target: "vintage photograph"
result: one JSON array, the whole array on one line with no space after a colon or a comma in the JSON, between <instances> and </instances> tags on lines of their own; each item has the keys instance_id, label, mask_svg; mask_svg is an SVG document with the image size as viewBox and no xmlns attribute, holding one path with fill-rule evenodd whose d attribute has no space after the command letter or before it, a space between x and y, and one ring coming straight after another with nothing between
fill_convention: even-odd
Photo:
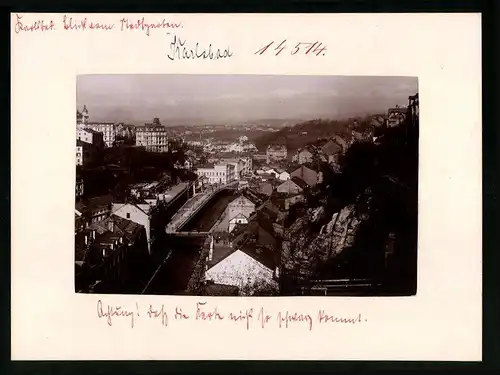
<instances>
[{"instance_id":1,"label":"vintage photograph","mask_svg":"<svg viewBox=\"0 0 500 375\"><path fill-rule=\"evenodd\" d=\"M418 77L252 75L110 75L79 75L76 80L75 237L75 293L224 296L409 296L417 293L417 276L419 101Z\"/></svg>"}]
</instances>

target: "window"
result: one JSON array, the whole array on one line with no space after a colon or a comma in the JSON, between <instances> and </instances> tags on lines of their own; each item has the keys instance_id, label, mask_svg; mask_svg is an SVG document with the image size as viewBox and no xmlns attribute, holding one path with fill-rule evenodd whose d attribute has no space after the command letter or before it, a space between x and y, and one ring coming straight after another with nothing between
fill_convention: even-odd
<instances>
[{"instance_id":1,"label":"window","mask_svg":"<svg viewBox=\"0 0 500 375\"><path fill-rule=\"evenodd\" d=\"M130 219L130 213L126 213L126 218L129 219Z\"/></svg>"}]
</instances>

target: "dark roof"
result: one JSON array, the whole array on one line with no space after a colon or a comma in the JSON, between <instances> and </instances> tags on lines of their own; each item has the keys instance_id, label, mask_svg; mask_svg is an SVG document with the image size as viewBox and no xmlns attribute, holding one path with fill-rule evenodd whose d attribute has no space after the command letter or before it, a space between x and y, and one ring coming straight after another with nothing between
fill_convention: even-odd
<instances>
[{"instance_id":1,"label":"dark roof","mask_svg":"<svg viewBox=\"0 0 500 375\"><path fill-rule=\"evenodd\" d=\"M79 139L76 139L76 146L87 147L92 145L91 143L85 142Z\"/></svg>"},{"instance_id":2,"label":"dark roof","mask_svg":"<svg viewBox=\"0 0 500 375\"><path fill-rule=\"evenodd\" d=\"M304 163L306 164L302 164L299 168L294 169L296 170L300 168L306 168L315 172L318 173L319 171L318 172L319 167L319 163Z\"/></svg>"},{"instance_id":3,"label":"dark roof","mask_svg":"<svg viewBox=\"0 0 500 375\"><path fill-rule=\"evenodd\" d=\"M94 130L90 128L85 128L82 130L84 130L90 133L97 134L102 134L104 133L100 132Z\"/></svg>"},{"instance_id":4,"label":"dark roof","mask_svg":"<svg viewBox=\"0 0 500 375\"><path fill-rule=\"evenodd\" d=\"M266 200L261 206L256 209L259 210L264 210L272 212L276 215L277 215L282 212L278 206L274 204L272 200Z\"/></svg>"},{"instance_id":5,"label":"dark roof","mask_svg":"<svg viewBox=\"0 0 500 375\"><path fill-rule=\"evenodd\" d=\"M327 155L332 155L342 151L342 147L336 142L332 141L334 140L329 140L326 144L321 147L321 152Z\"/></svg>"},{"instance_id":6,"label":"dark roof","mask_svg":"<svg viewBox=\"0 0 500 375\"><path fill-rule=\"evenodd\" d=\"M234 248L230 246L225 246L215 245L215 243L213 249L212 260L208 262L208 267L212 267L230 255L236 251L236 248Z\"/></svg>"},{"instance_id":7,"label":"dark roof","mask_svg":"<svg viewBox=\"0 0 500 375\"><path fill-rule=\"evenodd\" d=\"M236 286L223 284L209 283L205 286L205 287L202 293L202 295L207 296L238 296L239 292L239 288Z\"/></svg>"},{"instance_id":8,"label":"dark roof","mask_svg":"<svg viewBox=\"0 0 500 375\"><path fill-rule=\"evenodd\" d=\"M304 189L308 188L309 186L305 181L298 177L295 176L291 178L292 183L293 182L301 188Z\"/></svg>"},{"instance_id":9,"label":"dark roof","mask_svg":"<svg viewBox=\"0 0 500 375\"><path fill-rule=\"evenodd\" d=\"M79 201L80 202L76 202L75 207L75 209L79 211L81 213L83 213L87 208L87 206L83 203Z\"/></svg>"},{"instance_id":10,"label":"dark roof","mask_svg":"<svg viewBox=\"0 0 500 375\"><path fill-rule=\"evenodd\" d=\"M303 187L302 186L300 182L300 184L293 181L293 177L292 179L285 181L279 186L281 186L285 187L290 193L291 184L295 184L297 186L302 190L305 188Z\"/></svg>"},{"instance_id":11,"label":"dark roof","mask_svg":"<svg viewBox=\"0 0 500 375\"><path fill-rule=\"evenodd\" d=\"M106 207L110 205L113 201L113 196L109 194L107 195L99 196L91 198L89 198L86 202L86 207L90 209L94 209L106 206Z\"/></svg>"},{"instance_id":12,"label":"dark roof","mask_svg":"<svg viewBox=\"0 0 500 375\"><path fill-rule=\"evenodd\" d=\"M280 264L279 257L279 252L274 251L270 249L253 244L244 243L239 250L240 250L273 271Z\"/></svg>"},{"instance_id":13,"label":"dark roof","mask_svg":"<svg viewBox=\"0 0 500 375\"><path fill-rule=\"evenodd\" d=\"M89 225L89 229L95 229L99 235L109 232L108 223L112 221L114 222L113 229L113 233L124 236L128 239L133 242L140 231L144 229L144 226L113 214L107 218L103 220L93 223Z\"/></svg>"}]
</instances>

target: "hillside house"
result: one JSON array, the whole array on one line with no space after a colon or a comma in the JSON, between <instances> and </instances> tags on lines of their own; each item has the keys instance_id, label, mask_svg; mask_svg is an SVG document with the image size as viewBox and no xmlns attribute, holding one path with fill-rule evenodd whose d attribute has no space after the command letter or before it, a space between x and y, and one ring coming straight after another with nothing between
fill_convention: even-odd
<instances>
[{"instance_id":1,"label":"hillside house","mask_svg":"<svg viewBox=\"0 0 500 375\"><path fill-rule=\"evenodd\" d=\"M330 140L321 147L321 154L323 160L330 164L334 164L338 163L339 158L342 153L346 151L348 146L346 141L346 146L342 146L334 140Z\"/></svg>"},{"instance_id":2,"label":"hillside house","mask_svg":"<svg viewBox=\"0 0 500 375\"><path fill-rule=\"evenodd\" d=\"M151 206L148 204L137 204L127 202L123 203L112 203L111 214L118 216L124 219L126 219L143 226L145 229L148 247L148 251L151 252Z\"/></svg>"},{"instance_id":3,"label":"hillside house","mask_svg":"<svg viewBox=\"0 0 500 375\"><path fill-rule=\"evenodd\" d=\"M302 193L303 191L309 187L307 183L301 179L297 177L294 176L277 187L277 192L286 194L290 195L294 195Z\"/></svg>"},{"instance_id":4,"label":"hillside house","mask_svg":"<svg viewBox=\"0 0 500 375\"><path fill-rule=\"evenodd\" d=\"M261 293L266 294L270 292L276 292L278 288L277 279L280 262L279 251L276 251L279 243L272 233L272 227L265 230L265 226L256 220L247 224L238 226L232 240L228 243L223 243L219 240L212 243L207 261L207 270L205 274L206 281L238 287L241 295L257 295Z\"/></svg>"},{"instance_id":5,"label":"hillside house","mask_svg":"<svg viewBox=\"0 0 500 375\"><path fill-rule=\"evenodd\" d=\"M313 153L307 148L303 148L298 150L297 150L292 159L292 161L301 164L309 163L313 161Z\"/></svg>"},{"instance_id":6,"label":"hillside house","mask_svg":"<svg viewBox=\"0 0 500 375\"><path fill-rule=\"evenodd\" d=\"M310 166L302 165L300 167L292 169L290 174L291 178L296 177L304 181L307 185L312 187L323 181L323 176L322 172L319 172L313 169Z\"/></svg>"},{"instance_id":7,"label":"hillside house","mask_svg":"<svg viewBox=\"0 0 500 375\"><path fill-rule=\"evenodd\" d=\"M288 159L287 158L287 147L284 145L269 145L266 151L266 159L268 164L279 161Z\"/></svg>"}]
</instances>

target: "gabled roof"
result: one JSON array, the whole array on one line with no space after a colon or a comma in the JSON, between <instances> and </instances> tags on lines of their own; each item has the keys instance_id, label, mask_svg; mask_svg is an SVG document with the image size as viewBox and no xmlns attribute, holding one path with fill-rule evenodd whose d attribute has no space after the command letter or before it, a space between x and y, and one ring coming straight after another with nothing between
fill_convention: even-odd
<instances>
[{"instance_id":1,"label":"gabled roof","mask_svg":"<svg viewBox=\"0 0 500 375\"><path fill-rule=\"evenodd\" d=\"M297 154L306 153L310 153L308 154L313 155L313 153L310 149L309 147L304 147L306 148L300 148L297 150Z\"/></svg>"},{"instance_id":2,"label":"gabled roof","mask_svg":"<svg viewBox=\"0 0 500 375\"><path fill-rule=\"evenodd\" d=\"M112 203L113 199L112 195L107 194L109 195L104 195L96 197L91 198L87 200L86 205L89 209L94 209L106 206L108 206Z\"/></svg>"},{"instance_id":3,"label":"gabled roof","mask_svg":"<svg viewBox=\"0 0 500 375\"><path fill-rule=\"evenodd\" d=\"M83 130L93 134L102 134L104 133L100 132L94 130L90 128L84 128Z\"/></svg>"},{"instance_id":4,"label":"gabled roof","mask_svg":"<svg viewBox=\"0 0 500 375\"><path fill-rule=\"evenodd\" d=\"M338 153L342 151L342 147L337 143L332 140L329 140L326 144L321 147L321 152L325 154L326 155L332 155Z\"/></svg>"},{"instance_id":5,"label":"gabled roof","mask_svg":"<svg viewBox=\"0 0 500 375\"><path fill-rule=\"evenodd\" d=\"M255 205L256 201L255 198L251 198L246 195L243 193L242 193L234 199L227 205L230 206L237 203L239 201L245 200Z\"/></svg>"},{"instance_id":6,"label":"gabled roof","mask_svg":"<svg viewBox=\"0 0 500 375\"><path fill-rule=\"evenodd\" d=\"M278 186L278 189L285 187L289 190L292 183L293 184L297 186L297 187L302 189L300 185L297 184L290 179L286 181L285 181Z\"/></svg>"},{"instance_id":7,"label":"gabled roof","mask_svg":"<svg viewBox=\"0 0 500 375\"><path fill-rule=\"evenodd\" d=\"M295 183L297 185L302 189L305 189L309 187L309 186L305 181L298 177L295 176L291 178L291 181Z\"/></svg>"},{"instance_id":8,"label":"gabled roof","mask_svg":"<svg viewBox=\"0 0 500 375\"><path fill-rule=\"evenodd\" d=\"M229 218L230 221L236 219L247 219L248 221L248 217L242 213L239 213L233 216L234 217Z\"/></svg>"},{"instance_id":9,"label":"gabled roof","mask_svg":"<svg viewBox=\"0 0 500 375\"><path fill-rule=\"evenodd\" d=\"M96 230L97 233L101 235L109 231L108 226L109 221L114 221L114 228L113 233L115 234L122 235L132 241L135 240L136 237L144 227L141 225L113 214L107 218L103 220L93 223L89 225L88 229L92 230Z\"/></svg>"},{"instance_id":10,"label":"gabled roof","mask_svg":"<svg viewBox=\"0 0 500 375\"><path fill-rule=\"evenodd\" d=\"M209 264L210 269L211 268L228 258L230 256L238 251L242 252L271 270L274 270L279 264L279 252L260 246L257 244L251 244L244 242L237 246L221 248L217 254L217 258L216 255L215 246L212 260Z\"/></svg>"},{"instance_id":11,"label":"gabled roof","mask_svg":"<svg viewBox=\"0 0 500 375\"><path fill-rule=\"evenodd\" d=\"M146 215L150 215L149 214L151 210L151 206L147 203L143 204L136 203L132 201L132 198L129 202L128 199L126 202L122 203L114 203L112 204L117 206L113 209L113 213L125 206L133 206Z\"/></svg>"}]
</instances>

